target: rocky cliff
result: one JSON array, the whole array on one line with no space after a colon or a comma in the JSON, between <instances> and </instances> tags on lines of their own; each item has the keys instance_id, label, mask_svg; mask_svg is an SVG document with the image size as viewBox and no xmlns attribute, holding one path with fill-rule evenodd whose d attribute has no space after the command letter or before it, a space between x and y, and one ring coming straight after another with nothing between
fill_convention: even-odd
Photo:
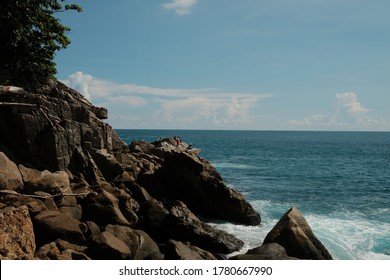
<instances>
[{"instance_id":1,"label":"rocky cliff","mask_svg":"<svg viewBox=\"0 0 390 280\"><path fill-rule=\"evenodd\" d=\"M107 110L93 106L77 92L56 81L52 81L38 92L31 93L15 87L0 86L0 257L11 259L215 259L238 250L243 246L243 242L230 234L217 229L203 222L202 218L225 220L246 225L260 225L260 216L241 194L226 186L218 172L212 165L183 143L177 146L173 139L162 139L153 143L137 141L128 145L121 140L109 125L101 121L107 118ZM318 254L300 255L296 257L318 258ZM295 257L293 251L288 244L288 256ZM279 241L274 235L273 240Z\"/></svg>"}]
</instances>

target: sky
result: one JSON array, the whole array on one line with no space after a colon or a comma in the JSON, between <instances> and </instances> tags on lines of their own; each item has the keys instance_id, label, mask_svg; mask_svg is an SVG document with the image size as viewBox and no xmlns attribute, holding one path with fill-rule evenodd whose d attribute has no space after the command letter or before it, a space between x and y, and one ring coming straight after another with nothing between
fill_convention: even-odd
<instances>
[{"instance_id":1,"label":"sky","mask_svg":"<svg viewBox=\"0 0 390 280\"><path fill-rule=\"evenodd\" d=\"M108 122L113 128L134 129L206 129L261 130L390 131L390 1L385 0L138 0L75 0L83 9L82 13L70 11L59 14L62 24L72 28L67 35L72 42L67 49L58 52L55 60L58 72L57 78L81 93L95 105L107 108L109 112Z\"/></svg>"}]
</instances>

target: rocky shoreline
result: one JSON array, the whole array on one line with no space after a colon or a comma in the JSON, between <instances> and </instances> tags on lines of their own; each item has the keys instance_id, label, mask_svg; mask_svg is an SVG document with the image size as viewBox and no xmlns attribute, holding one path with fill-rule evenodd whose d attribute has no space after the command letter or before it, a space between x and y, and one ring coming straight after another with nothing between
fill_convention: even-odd
<instances>
[{"instance_id":1,"label":"rocky shoreline","mask_svg":"<svg viewBox=\"0 0 390 280\"><path fill-rule=\"evenodd\" d=\"M146 259L226 259L226 255L241 249L245 243L232 235L207 224L201 219L216 219L251 226L260 226L260 216L240 193L226 186L217 170L206 160L200 157L197 150L192 149L185 143L178 144L171 137L151 143L140 140L127 145L104 120L108 115L107 109L94 106L77 92L56 81L52 81L38 92L31 93L16 87L0 86L0 259L135 259L139 260ZM284 215L267 236L262 245L232 259L333 259L328 251L315 236L304 218L297 209L292 208Z\"/></svg>"}]
</instances>

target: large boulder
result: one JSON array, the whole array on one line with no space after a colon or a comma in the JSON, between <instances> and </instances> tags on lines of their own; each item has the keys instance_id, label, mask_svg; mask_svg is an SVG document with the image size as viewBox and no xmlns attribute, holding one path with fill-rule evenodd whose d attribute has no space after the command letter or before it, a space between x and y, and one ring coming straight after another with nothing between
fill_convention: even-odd
<instances>
[{"instance_id":1,"label":"large boulder","mask_svg":"<svg viewBox=\"0 0 390 280\"><path fill-rule=\"evenodd\" d=\"M111 233L107 231L104 231L99 234L93 236L88 239L89 245L86 254L93 259L108 260L112 259L121 260L131 259L131 252L129 247L126 243L115 236Z\"/></svg>"},{"instance_id":2,"label":"large boulder","mask_svg":"<svg viewBox=\"0 0 390 280\"><path fill-rule=\"evenodd\" d=\"M34 228L38 244L45 244L55 240L59 238L68 241L72 243L81 244L85 244L85 239L84 235L82 231L82 226L80 222L67 214L57 211L45 210L33 217Z\"/></svg>"},{"instance_id":3,"label":"large boulder","mask_svg":"<svg viewBox=\"0 0 390 280\"><path fill-rule=\"evenodd\" d=\"M239 250L243 247L244 243L243 241L228 233L206 224L201 221L188 209L184 203L177 201L169 210L169 214L166 218L163 226L160 230L161 234L178 241L183 241L190 242L191 244L210 252L225 254L231 253Z\"/></svg>"},{"instance_id":4,"label":"large boulder","mask_svg":"<svg viewBox=\"0 0 390 280\"><path fill-rule=\"evenodd\" d=\"M165 257L160 251L158 245L152 240L148 234L140 230L135 230L125 226L117 225L107 225L106 230L122 241L127 244L131 253L130 259L139 260L161 260Z\"/></svg>"},{"instance_id":5,"label":"large boulder","mask_svg":"<svg viewBox=\"0 0 390 280\"><path fill-rule=\"evenodd\" d=\"M148 191L153 196L161 201L171 200L169 201L179 200L183 201L194 214L207 218L219 219L247 225L258 225L261 221L260 216L243 196L243 195L225 185L218 171L206 160L201 158L196 154L185 148L173 146L168 140L160 142L158 146L142 145L139 140L136 145L133 144L132 148L139 154L145 151L161 159L162 163L160 167L140 174L137 179L137 183Z\"/></svg>"},{"instance_id":6,"label":"large boulder","mask_svg":"<svg viewBox=\"0 0 390 280\"><path fill-rule=\"evenodd\" d=\"M29 259L33 258L36 248L34 230L27 206L21 206L19 207L7 207L3 209L0 209L0 256L10 259Z\"/></svg>"},{"instance_id":7,"label":"large boulder","mask_svg":"<svg viewBox=\"0 0 390 280\"><path fill-rule=\"evenodd\" d=\"M13 190L18 190L22 188L24 184L23 183L22 177L20 172L16 164L7 157L4 153L0 151L0 167L1 165L0 172L0 190L4 189Z\"/></svg>"},{"instance_id":8,"label":"large boulder","mask_svg":"<svg viewBox=\"0 0 390 280\"><path fill-rule=\"evenodd\" d=\"M274 243L274 242L279 244L285 248L288 256L300 259L328 260L332 260L332 257L326 248L314 234L310 226L300 212L295 208L291 208L285 213L275 226L268 234L262 244Z\"/></svg>"}]
</instances>

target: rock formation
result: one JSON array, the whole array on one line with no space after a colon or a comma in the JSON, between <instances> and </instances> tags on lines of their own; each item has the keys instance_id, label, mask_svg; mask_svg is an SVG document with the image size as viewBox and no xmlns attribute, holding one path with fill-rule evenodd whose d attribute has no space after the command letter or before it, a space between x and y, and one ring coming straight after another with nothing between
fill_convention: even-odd
<instances>
[{"instance_id":1,"label":"rock formation","mask_svg":"<svg viewBox=\"0 0 390 280\"><path fill-rule=\"evenodd\" d=\"M314 234L311 228L305 219L296 208L292 208L286 212L275 226L268 234L264 240L264 244L276 242L285 248L288 256L303 259L328 260L332 259L332 257L328 251L324 246L317 238Z\"/></svg>"},{"instance_id":2,"label":"rock formation","mask_svg":"<svg viewBox=\"0 0 390 280\"><path fill-rule=\"evenodd\" d=\"M243 246L243 242L232 235L204 223L202 218L223 220L246 225L259 225L260 216L240 193L226 186L218 172L208 161L199 157L197 151L189 149L187 144L181 143L178 147L174 140L169 138L151 143L136 141L128 145L122 141L111 127L102 121L108 114L106 109L95 107L78 93L54 79L38 92L31 93L19 88L0 86L0 258L15 259L215 259L238 250ZM288 242L283 243L279 237L273 240L285 247L289 257L304 257L292 254ZM276 250L282 259L288 256Z\"/></svg>"}]
</instances>

